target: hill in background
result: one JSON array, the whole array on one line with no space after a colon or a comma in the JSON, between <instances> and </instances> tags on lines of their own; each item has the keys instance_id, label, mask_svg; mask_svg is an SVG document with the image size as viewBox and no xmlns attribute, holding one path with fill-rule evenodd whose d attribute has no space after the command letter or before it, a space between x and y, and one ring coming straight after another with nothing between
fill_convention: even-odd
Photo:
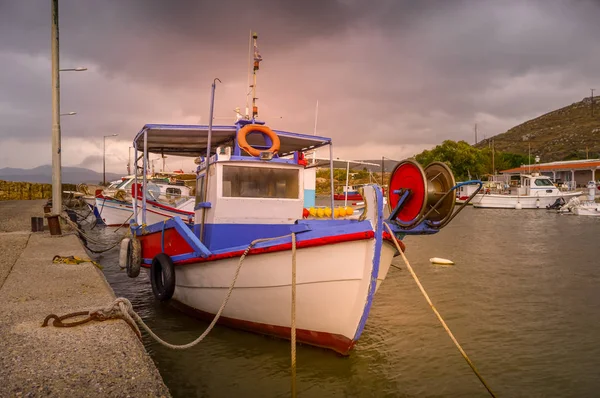
<instances>
[{"instance_id":1,"label":"hill in background","mask_svg":"<svg viewBox=\"0 0 600 398\"><path fill-rule=\"evenodd\" d=\"M482 148L494 146L497 151L528 155L530 144L532 157L539 155L542 162L596 158L600 158L600 98L594 97L592 114L592 100L590 96L581 101L548 113L514 127L504 133L486 139L476 144L475 147Z\"/></svg>"},{"instance_id":2,"label":"hill in background","mask_svg":"<svg viewBox=\"0 0 600 398\"><path fill-rule=\"evenodd\" d=\"M52 183L52 165L43 165L32 169L10 168L4 168L0 169L0 180L11 181L17 181L37 183ZM102 181L103 177L102 173L99 173L89 169L77 167L62 167L62 182L74 184L85 183L97 184ZM106 173L107 182L120 179L121 175L113 173Z\"/></svg>"}]
</instances>

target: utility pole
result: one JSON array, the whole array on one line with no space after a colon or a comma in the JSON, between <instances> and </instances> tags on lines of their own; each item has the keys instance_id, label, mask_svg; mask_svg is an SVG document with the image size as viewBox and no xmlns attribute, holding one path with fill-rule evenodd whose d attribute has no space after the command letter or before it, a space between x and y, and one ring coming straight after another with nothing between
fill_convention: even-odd
<instances>
[{"instance_id":1,"label":"utility pole","mask_svg":"<svg viewBox=\"0 0 600 398\"><path fill-rule=\"evenodd\" d=\"M531 146L529 141L528 144L528 162L529 170L529 174L531 174Z\"/></svg>"},{"instance_id":2,"label":"utility pole","mask_svg":"<svg viewBox=\"0 0 600 398\"><path fill-rule=\"evenodd\" d=\"M383 188L384 182L384 175L385 169L384 167L385 157L382 156L381 173L381 183Z\"/></svg>"},{"instance_id":3,"label":"utility pole","mask_svg":"<svg viewBox=\"0 0 600 398\"><path fill-rule=\"evenodd\" d=\"M594 117L594 93L595 89L592 89L591 87L591 116Z\"/></svg>"},{"instance_id":4,"label":"utility pole","mask_svg":"<svg viewBox=\"0 0 600 398\"><path fill-rule=\"evenodd\" d=\"M496 140L492 139L492 173L495 177L495 141Z\"/></svg>"},{"instance_id":5,"label":"utility pole","mask_svg":"<svg viewBox=\"0 0 600 398\"><path fill-rule=\"evenodd\" d=\"M60 89L59 66L59 19L58 0L52 0L51 23L51 64L52 98L52 215L60 215L62 212L62 189L61 166L61 138L60 115Z\"/></svg>"},{"instance_id":6,"label":"utility pole","mask_svg":"<svg viewBox=\"0 0 600 398\"><path fill-rule=\"evenodd\" d=\"M474 127L475 139L475 144L476 146L478 142L477 131L477 125L476 123Z\"/></svg>"}]
</instances>

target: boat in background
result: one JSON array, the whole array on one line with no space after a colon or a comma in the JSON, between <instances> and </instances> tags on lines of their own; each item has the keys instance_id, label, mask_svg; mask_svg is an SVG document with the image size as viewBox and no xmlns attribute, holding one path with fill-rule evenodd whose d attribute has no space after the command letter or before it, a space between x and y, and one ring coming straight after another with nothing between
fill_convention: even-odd
<instances>
[{"instance_id":1,"label":"boat in background","mask_svg":"<svg viewBox=\"0 0 600 398\"><path fill-rule=\"evenodd\" d=\"M194 203L195 199L192 194L192 188L182 184L173 185L159 178L158 179L150 178L147 187L147 192L149 199L147 203L148 218L150 222L157 222L172 217L180 217L187 223L193 223L194 213ZM140 187L143 179L135 176L130 176L112 190L97 190L95 196L95 214L106 226L121 226L129 223L134 214L133 207L133 198L137 186L137 195L141 198Z\"/></svg>"},{"instance_id":2,"label":"boat in background","mask_svg":"<svg viewBox=\"0 0 600 398\"><path fill-rule=\"evenodd\" d=\"M554 185L549 177L535 173L530 175L521 175L520 180L520 186L507 188L506 193L478 193L472 201L473 207L478 208L496 208L519 209L544 209L554 204L558 198L562 198L567 202L572 198L582 195L582 192L562 192Z\"/></svg>"},{"instance_id":3,"label":"boat in background","mask_svg":"<svg viewBox=\"0 0 600 398\"><path fill-rule=\"evenodd\" d=\"M559 213L569 213L582 216L593 216L600 217L600 203L595 201L598 184L594 181L590 181L587 185L588 193L585 201L576 197L571 199L558 210Z\"/></svg>"},{"instance_id":4,"label":"boat in background","mask_svg":"<svg viewBox=\"0 0 600 398\"><path fill-rule=\"evenodd\" d=\"M344 200L359 201L364 200L359 192L357 187L353 186L347 186L347 185L342 187L342 193L340 193L334 194L334 200L338 200L340 201Z\"/></svg>"},{"instance_id":5,"label":"boat in background","mask_svg":"<svg viewBox=\"0 0 600 398\"><path fill-rule=\"evenodd\" d=\"M466 202L473 193L477 190L477 186L473 185L461 185L456 191L456 203L458 204L462 204ZM472 204L472 201L467 203Z\"/></svg>"}]
</instances>

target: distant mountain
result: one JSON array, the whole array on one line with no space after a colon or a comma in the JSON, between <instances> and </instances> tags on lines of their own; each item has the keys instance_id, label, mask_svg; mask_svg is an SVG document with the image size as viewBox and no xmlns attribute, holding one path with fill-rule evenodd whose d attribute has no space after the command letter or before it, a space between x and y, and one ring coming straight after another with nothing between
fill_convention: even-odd
<instances>
[{"instance_id":1,"label":"distant mountain","mask_svg":"<svg viewBox=\"0 0 600 398\"><path fill-rule=\"evenodd\" d=\"M493 146L496 150L524 155L528 155L530 147L532 156L539 155L543 162L562 160L573 160L591 158L596 158L600 156L600 101L599 97L594 97L593 102L591 96L580 101L545 114L514 127L504 133L480 141L475 147L480 148Z\"/></svg>"},{"instance_id":2,"label":"distant mountain","mask_svg":"<svg viewBox=\"0 0 600 398\"><path fill-rule=\"evenodd\" d=\"M17 181L37 183L52 183L52 165L44 165L32 169L10 168L4 168L0 169L0 180L11 181ZM74 184L84 183L97 184L102 181L103 177L102 173L99 173L89 169L77 167L62 167L62 182ZM122 175L106 172L106 180L109 181L120 179Z\"/></svg>"}]
</instances>

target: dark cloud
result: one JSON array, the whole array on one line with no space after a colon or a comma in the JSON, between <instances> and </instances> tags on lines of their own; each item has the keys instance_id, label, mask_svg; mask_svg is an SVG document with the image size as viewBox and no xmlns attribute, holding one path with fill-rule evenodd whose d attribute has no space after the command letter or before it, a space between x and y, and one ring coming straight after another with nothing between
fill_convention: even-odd
<instances>
[{"instance_id":1,"label":"dark cloud","mask_svg":"<svg viewBox=\"0 0 600 398\"><path fill-rule=\"evenodd\" d=\"M124 148L144 122L207 123L210 84L215 76L224 82L218 86L215 114L223 124L236 106L244 107L246 99L248 35L251 29L259 32L259 46L264 59L260 66L258 91L260 115L276 127L310 134L314 128L315 104L319 100L318 132L333 137L338 150L355 155L357 146L364 149L365 157L378 157L373 151L389 148L404 153L448 139L471 139L473 124L478 123L481 134L494 135L530 118L581 99L597 81L597 67L600 63L600 4L596 1L481 1L315 0L296 2L270 0L226 1L96 1L60 0L61 66L90 66L89 73L62 73L62 111L77 111L79 115L63 119L63 137L88 140L95 147L103 135L117 133ZM0 88L0 136L27 142L49 136L50 127L50 2L22 1L0 1Z\"/></svg>"}]
</instances>

